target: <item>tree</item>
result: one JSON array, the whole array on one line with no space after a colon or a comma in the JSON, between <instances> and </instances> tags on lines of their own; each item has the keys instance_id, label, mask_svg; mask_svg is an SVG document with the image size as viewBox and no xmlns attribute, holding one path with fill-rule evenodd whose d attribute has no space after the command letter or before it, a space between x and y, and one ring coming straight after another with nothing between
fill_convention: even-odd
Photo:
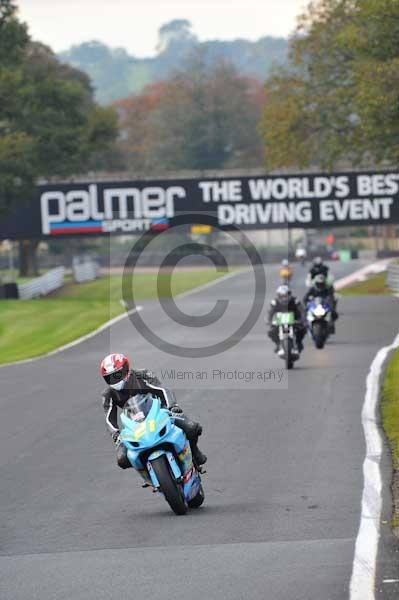
<instances>
[{"instance_id":1,"label":"tree","mask_svg":"<svg viewBox=\"0 0 399 600\"><path fill-rule=\"evenodd\" d=\"M159 107L157 118L159 133L159 141L154 151L155 161L171 169L214 169L232 166L256 166L260 164L261 156L261 146L256 127L260 114L260 107L258 103L260 86L253 80L239 75L233 66L227 63L221 62L211 67L207 65L202 54L198 52L192 56L184 68L171 80L165 100Z\"/></svg>"},{"instance_id":2,"label":"tree","mask_svg":"<svg viewBox=\"0 0 399 600\"><path fill-rule=\"evenodd\" d=\"M116 105L120 114L123 139L121 143L130 169L137 171L159 170L206 169L240 166L256 166L260 164L262 153L261 142L256 129L264 99L262 85L255 80L240 76L231 65L222 62L210 68L199 54L195 54L183 70L164 83L147 87L142 95L120 101Z\"/></svg>"},{"instance_id":3,"label":"tree","mask_svg":"<svg viewBox=\"0 0 399 600\"><path fill-rule=\"evenodd\" d=\"M117 134L117 117L113 110L101 108L94 103L92 89L87 76L73 68L59 63L50 49L38 43L31 43L25 26L17 21L15 4L6 0L0 0L0 206L0 210L7 211L17 203L21 203L33 194L35 181L40 177L66 176L94 167L93 159L100 160L101 152L109 149ZM20 246L21 274L34 274L36 270L35 259L36 243L25 241Z\"/></svg>"},{"instance_id":4,"label":"tree","mask_svg":"<svg viewBox=\"0 0 399 600\"><path fill-rule=\"evenodd\" d=\"M18 22L15 17L16 8L15 3L10 0L0 0L0 215L9 209L13 202L31 190L34 177L34 170L32 166L33 148L33 141L29 133L14 127L14 121L22 107L18 101L18 91L23 79L22 62L24 53L28 43L28 38L26 27Z\"/></svg>"},{"instance_id":5,"label":"tree","mask_svg":"<svg viewBox=\"0 0 399 600\"><path fill-rule=\"evenodd\" d=\"M340 161L350 165L366 165L372 161L396 163L399 153L399 87L399 53L397 42L399 31L399 3L395 0L319 0L312 3L299 22L297 34L291 42L289 70L282 74L276 74L266 83L266 100L260 128L265 144L267 166L274 168L281 167L314 166L331 168Z\"/></svg>"},{"instance_id":6,"label":"tree","mask_svg":"<svg viewBox=\"0 0 399 600\"><path fill-rule=\"evenodd\" d=\"M154 165L152 154L152 149L157 142L158 133L156 129L152 124L154 117L154 113L158 108L161 101L166 92L166 84L160 83L147 86L140 95L134 96L117 101L114 105L119 115L119 119L121 134L121 139L119 142L119 147L127 168L133 172L145 173L151 169Z\"/></svg>"},{"instance_id":7,"label":"tree","mask_svg":"<svg viewBox=\"0 0 399 600\"><path fill-rule=\"evenodd\" d=\"M291 165L301 168L307 165L307 157L310 155L314 156L314 146L318 146L318 128L312 120L310 112L305 109L308 105L304 83L301 78L292 74L281 74L269 79L265 87L266 93L265 105L261 121L259 125L259 131L264 139L264 146L267 165L270 170Z\"/></svg>"},{"instance_id":8,"label":"tree","mask_svg":"<svg viewBox=\"0 0 399 600\"><path fill-rule=\"evenodd\" d=\"M192 26L189 20L182 19L176 19L163 25L159 30L159 38L157 50L160 53L167 51L172 46L174 46L174 50L184 49L188 46L192 46L198 42L197 38L191 31Z\"/></svg>"},{"instance_id":9,"label":"tree","mask_svg":"<svg viewBox=\"0 0 399 600\"><path fill-rule=\"evenodd\" d=\"M357 0L353 9L353 17L342 34L341 44L346 47L352 46L354 55L353 67L356 90L356 101L355 108L359 133L359 141L376 161L396 164L399 158L399 49L398 45L399 33L399 3L395 0Z\"/></svg>"}]
</instances>

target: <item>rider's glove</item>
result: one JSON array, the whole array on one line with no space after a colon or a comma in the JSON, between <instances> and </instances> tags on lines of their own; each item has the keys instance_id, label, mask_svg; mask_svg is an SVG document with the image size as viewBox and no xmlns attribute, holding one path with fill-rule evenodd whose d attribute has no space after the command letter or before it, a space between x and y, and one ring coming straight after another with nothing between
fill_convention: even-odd
<instances>
[{"instance_id":1,"label":"rider's glove","mask_svg":"<svg viewBox=\"0 0 399 600\"><path fill-rule=\"evenodd\" d=\"M117 448L121 444L120 433L121 432L117 431L112 434L112 438L115 445Z\"/></svg>"},{"instance_id":2,"label":"rider's glove","mask_svg":"<svg viewBox=\"0 0 399 600\"><path fill-rule=\"evenodd\" d=\"M169 409L172 416L178 416L183 414L183 410L181 408L178 404L174 404Z\"/></svg>"}]
</instances>

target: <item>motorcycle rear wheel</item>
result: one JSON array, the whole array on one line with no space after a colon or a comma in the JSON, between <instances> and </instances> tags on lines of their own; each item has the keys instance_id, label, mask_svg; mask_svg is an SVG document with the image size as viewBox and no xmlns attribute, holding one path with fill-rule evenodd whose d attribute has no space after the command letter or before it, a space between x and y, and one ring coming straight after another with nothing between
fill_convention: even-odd
<instances>
[{"instance_id":1,"label":"motorcycle rear wheel","mask_svg":"<svg viewBox=\"0 0 399 600\"><path fill-rule=\"evenodd\" d=\"M183 515L187 513L188 507L183 494L181 487L174 478L171 473L168 461L165 455L163 455L150 462L157 477L161 490L164 495L166 500L173 511L177 515Z\"/></svg>"}]
</instances>

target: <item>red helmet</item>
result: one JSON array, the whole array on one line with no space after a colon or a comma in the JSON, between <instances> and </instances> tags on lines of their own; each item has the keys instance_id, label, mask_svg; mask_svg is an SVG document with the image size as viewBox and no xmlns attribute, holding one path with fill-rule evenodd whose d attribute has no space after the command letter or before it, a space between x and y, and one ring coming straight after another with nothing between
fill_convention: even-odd
<instances>
[{"instance_id":1,"label":"red helmet","mask_svg":"<svg viewBox=\"0 0 399 600\"><path fill-rule=\"evenodd\" d=\"M130 368L129 361L125 355L112 353L106 356L102 361L100 365L100 374L108 385L112 388L119 391L123 389L129 376L129 370Z\"/></svg>"}]
</instances>

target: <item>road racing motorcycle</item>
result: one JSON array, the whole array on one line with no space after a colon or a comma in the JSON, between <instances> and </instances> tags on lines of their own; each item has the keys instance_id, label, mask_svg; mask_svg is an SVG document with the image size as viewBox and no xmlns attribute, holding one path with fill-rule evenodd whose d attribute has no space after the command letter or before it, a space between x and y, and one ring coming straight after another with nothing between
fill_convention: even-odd
<instances>
[{"instance_id":1,"label":"road racing motorcycle","mask_svg":"<svg viewBox=\"0 0 399 600\"><path fill-rule=\"evenodd\" d=\"M299 352L297 347L295 331L295 316L293 312L278 312L274 317L272 324L278 328L279 344L277 355L284 360L287 369L292 369L295 361L299 360Z\"/></svg>"},{"instance_id":2,"label":"road racing motorcycle","mask_svg":"<svg viewBox=\"0 0 399 600\"><path fill-rule=\"evenodd\" d=\"M317 349L322 349L324 346L330 333L333 333L335 329L330 305L326 301L319 297L316 297L308 303L306 311L307 311L306 317L307 319L308 330Z\"/></svg>"},{"instance_id":3,"label":"road racing motorcycle","mask_svg":"<svg viewBox=\"0 0 399 600\"><path fill-rule=\"evenodd\" d=\"M161 401L149 393L137 395L128 400L121 414L121 421L122 425L120 438L127 450L127 456L131 464L139 473L144 481L143 487L152 487L153 491L162 494L169 505L176 515L184 515L189 508L198 508L204 502L204 494L200 474L200 469L194 464L189 442L183 431L174 424L174 419L167 409L161 407Z\"/></svg>"}]
</instances>

